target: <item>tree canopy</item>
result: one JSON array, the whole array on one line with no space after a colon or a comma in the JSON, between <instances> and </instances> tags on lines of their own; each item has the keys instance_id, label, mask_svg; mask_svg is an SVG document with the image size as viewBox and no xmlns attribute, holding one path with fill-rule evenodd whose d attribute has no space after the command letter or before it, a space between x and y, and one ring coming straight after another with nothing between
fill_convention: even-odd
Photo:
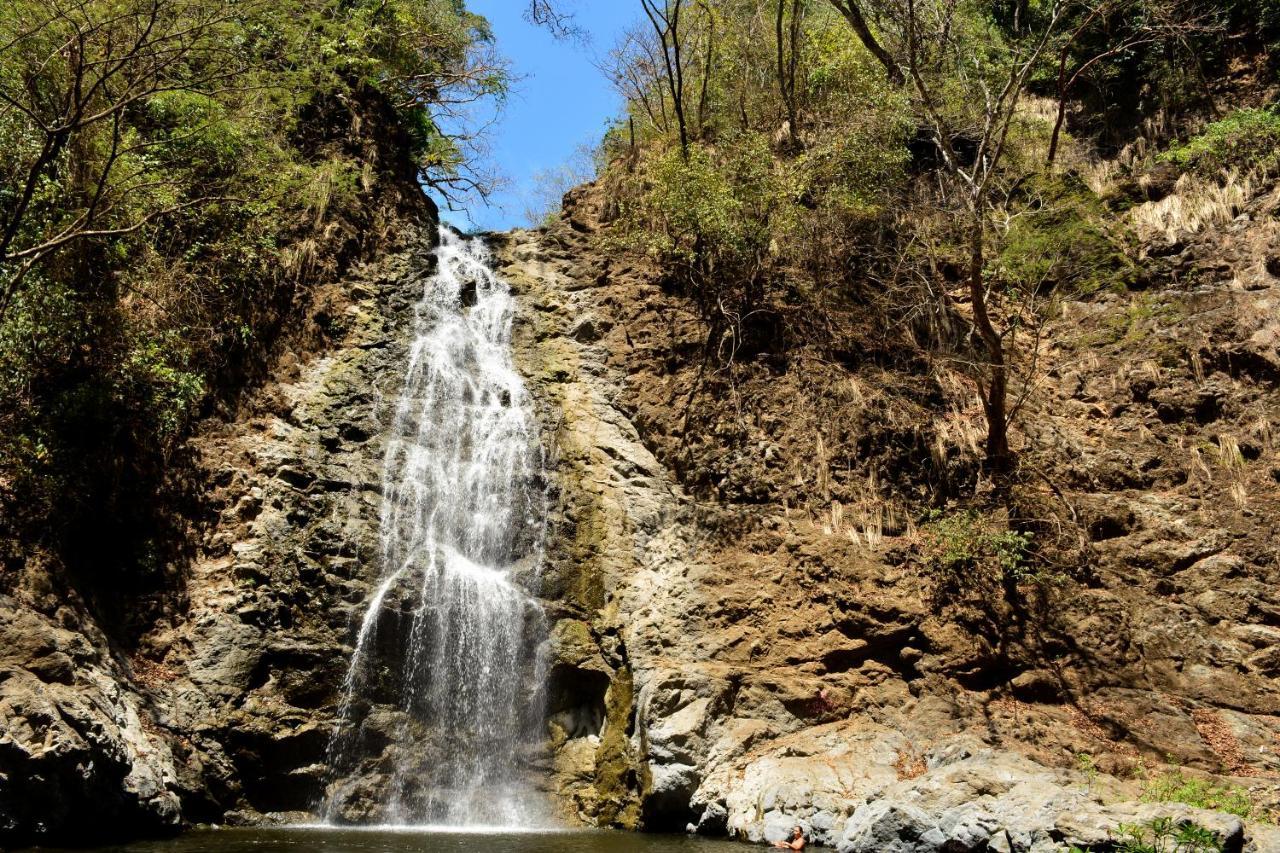
<instances>
[{"instance_id":1,"label":"tree canopy","mask_svg":"<svg viewBox=\"0 0 1280 853\"><path fill-rule=\"evenodd\" d=\"M0 498L41 491L77 495L55 472L84 473L94 453L139 460L166 450L213 392L257 357L284 319L297 286L349 251L357 229L343 219L369 215L382 173L399 168L447 197L486 189L486 177L472 150L471 105L504 96L508 79L485 20L454 0L16 0L0 8L0 400ZM411 160L397 165L397 147ZM37 513L40 500L21 502Z\"/></svg>"}]
</instances>

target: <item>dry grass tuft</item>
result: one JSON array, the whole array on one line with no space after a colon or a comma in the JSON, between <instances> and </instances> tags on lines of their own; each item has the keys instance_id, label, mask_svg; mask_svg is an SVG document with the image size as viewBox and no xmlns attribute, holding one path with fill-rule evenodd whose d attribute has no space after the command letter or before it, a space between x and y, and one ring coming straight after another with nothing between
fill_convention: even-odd
<instances>
[{"instance_id":1,"label":"dry grass tuft","mask_svg":"<svg viewBox=\"0 0 1280 853\"><path fill-rule=\"evenodd\" d=\"M831 496L831 477L829 456L824 438L820 432L816 436L814 454L814 484L817 494L825 500L829 500Z\"/></svg>"},{"instance_id":2,"label":"dry grass tuft","mask_svg":"<svg viewBox=\"0 0 1280 853\"><path fill-rule=\"evenodd\" d=\"M1086 184L1093 192L1099 195L1103 195L1115 185L1117 177L1121 175L1123 171L1119 161L1091 159L1083 162L1079 165L1078 170Z\"/></svg>"},{"instance_id":3,"label":"dry grass tuft","mask_svg":"<svg viewBox=\"0 0 1280 853\"><path fill-rule=\"evenodd\" d=\"M1184 234L1195 234L1208 227L1226 224L1235 218L1253 195L1254 189L1251 179L1232 172L1225 175L1222 183L1206 180L1191 174L1185 174L1178 179L1173 193L1161 200L1137 205L1130 213L1130 222L1140 239L1147 240L1162 238L1171 242Z\"/></svg>"},{"instance_id":4,"label":"dry grass tuft","mask_svg":"<svg viewBox=\"0 0 1280 853\"><path fill-rule=\"evenodd\" d=\"M1199 447L1195 446L1191 446L1189 452L1193 473L1197 471L1206 479L1211 479L1211 472L1208 466L1205 462Z\"/></svg>"},{"instance_id":5,"label":"dry grass tuft","mask_svg":"<svg viewBox=\"0 0 1280 853\"><path fill-rule=\"evenodd\" d=\"M1270 419L1264 414L1256 419L1249 427L1249 433L1258 439L1264 451L1271 451L1274 447L1274 437L1272 425Z\"/></svg>"},{"instance_id":6,"label":"dry grass tuft","mask_svg":"<svg viewBox=\"0 0 1280 853\"><path fill-rule=\"evenodd\" d=\"M284 249L282 253L282 266L286 274L291 277L297 278L309 273L319 256L319 245L316 239L312 237L307 237Z\"/></svg>"},{"instance_id":7,"label":"dry grass tuft","mask_svg":"<svg viewBox=\"0 0 1280 853\"><path fill-rule=\"evenodd\" d=\"M1246 465L1246 461L1236 438L1222 433L1218 438L1218 452L1220 464L1229 472L1237 474L1243 471Z\"/></svg>"},{"instance_id":8,"label":"dry grass tuft","mask_svg":"<svg viewBox=\"0 0 1280 853\"><path fill-rule=\"evenodd\" d=\"M1197 383L1202 385L1205 381L1206 376L1202 357L1198 351L1192 351L1189 357L1190 365L1192 373Z\"/></svg>"},{"instance_id":9,"label":"dry grass tuft","mask_svg":"<svg viewBox=\"0 0 1280 853\"><path fill-rule=\"evenodd\" d=\"M934 464L939 470L943 470L950 449L957 448L963 458L976 458L980 456L985 435L985 423L980 403L969 380L952 370L936 370L934 377L944 396L950 403L945 413L934 418L932 426L934 441L930 451Z\"/></svg>"},{"instance_id":10,"label":"dry grass tuft","mask_svg":"<svg viewBox=\"0 0 1280 853\"><path fill-rule=\"evenodd\" d=\"M868 475L863 485L858 488L854 500L848 505L838 500L832 500L827 515L822 520L822 530L827 535L845 535L854 543L873 549L881 545L886 535L899 531L905 523L909 527L909 515L899 505L895 499L883 495L876 472L872 470Z\"/></svg>"}]
</instances>

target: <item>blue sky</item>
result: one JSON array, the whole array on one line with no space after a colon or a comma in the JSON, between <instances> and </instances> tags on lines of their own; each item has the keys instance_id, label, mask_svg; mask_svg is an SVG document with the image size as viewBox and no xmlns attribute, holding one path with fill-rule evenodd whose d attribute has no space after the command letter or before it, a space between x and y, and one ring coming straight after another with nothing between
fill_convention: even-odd
<instances>
[{"instance_id":1,"label":"blue sky","mask_svg":"<svg viewBox=\"0 0 1280 853\"><path fill-rule=\"evenodd\" d=\"M640 5L632 0L563 0L562 5L574 14L576 22L586 35L585 42L558 39L524 20L525 0L468 0L467 8L490 19L500 51L510 63L512 73L519 78L497 125L489 130L490 166L511 182L485 206L475 205L467 214L443 211L444 218L460 227L500 230L524 224L525 205L537 171L553 169L569 160L578 146L599 141L609 120L620 113L621 101L592 61L594 56L606 54L618 35L637 16Z\"/></svg>"}]
</instances>

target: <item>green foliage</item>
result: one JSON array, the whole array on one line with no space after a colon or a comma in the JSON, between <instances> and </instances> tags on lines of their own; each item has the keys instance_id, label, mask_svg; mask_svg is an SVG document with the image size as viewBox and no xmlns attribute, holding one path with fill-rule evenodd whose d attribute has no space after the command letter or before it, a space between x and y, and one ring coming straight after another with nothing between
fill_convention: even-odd
<instances>
[{"instance_id":1,"label":"green foliage","mask_svg":"<svg viewBox=\"0 0 1280 853\"><path fill-rule=\"evenodd\" d=\"M181 431L205 393L205 380L201 375L188 369L191 358L188 336L177 330L166 330L153 337L149 336L131 343L127 356L116 378L116 393L120 403L138 407L155 419L154 428L159 439L170 439Z\"/></svg>"},{"instance_id":2,"label":"green foliage","mask_svg":"<svg viewBox=\"0 0 1280 853\"><path fill-rule=\"evenodd\" d=\"M1223 853L1224 843L1215 832L1192 822L1178 822L1168 818L1157 818L1142 824L1121 824L1117 829L1118 836L1105 848L1115 853ZM1071 853L1088 853L1084 849L1072 846Z\"/></svg>"},{"instance_id":3,"label":"green foliage","mask_svg":"<svg viewBox=\"0 0 1280 853\"><path fill-rule=\"evenodd\" d=\"M1275 108L1238 110L1221 120L1209 125L1196 137L1170 148L1162 157L1184 170L1191 171L1206 177L1219 177L1228 170L1263 178L1271 177L1280 172L1280 113Z\"/></svg>"},{"instance_id":4,"label":"green foliage","mask_svg":"<svg viewBox=\"0 0 1280 853\"><path fill-rule=\"evenodd\" d=\"M645 165L642 175L649 187L640 193L628 224L654 255L691 267L701 264L718 267L748 263L767 249L769 216L785 199L781 176L773 168L767 145L758 134L737 138L715 149L695 143L685 158L677 147L661 152Z\"/></svg>"},{"instance_id":5,"label":"green foliage","mask_svg":"<svg viewBox=\"0 0 1280 853\"><path fill-rule=\"evenodd\" d=\"M933 511L927 516L922 529L925 566L940 580L961 582L964 586L982 577L1017 582L1039 579L1032 553L1033 538L1031 534L999 526L993 519L973 509L950 513Z\"/></svg>"},{"instance_id":6,"label":"green foliage","mask_svg":"<svg viewBox=\"0 0 1280 853\"><path fill-rule=\"evenodd\" d=\"M1265 815L1258 812L1247 790L1237 786L1215 783L1209 780L1189 776L1180 771L1170 771L1149 779L1144 783L1142 797L1145 802L1175 802L1210 810L1227 812L1246 820L1265 819Z\"/></svg>"},{"instance_id":7,"label":"green foliage","mask_svg":"<svg viewBox=\"0 0 1280 853\"><path fill-rule=\"evenodd\" d=\"M41 0L15 0L0 13L0 233L12 232L0 258L0 506L37 523L81 500L88 506L154 473L212 394L244 380L282 325L298 283L350 251L350 240L394 157L411 157L425 183L447 190L471 185L465 133L435 118L444 99L452 106L504 95L508 79L491 52L489 25L456 0L281 0L269 3L201 0L93 0L53 7ZM78 34L90 75L118 67L125 71L99 86L76 86L76 53L58 49ZM86 120L55 137L46 130L63 120L62 106L79 91ZM40 256L27 270L20 254L68 230L90 232Z\"/></svg>"},{"instance_id":8,"label":"green foliage","mask_svg":"<svg viewBox=\"0 0 1280 853\"><path fill-rule=\"evenodd\" d=\"M882 70L849 35L844 21L826 4L804 3L799 38L785 49L795 51L794 106L798 127L784 127L789 115L778 81L773 5L751 0L729 0L690 8L682 20L687 51L715 44L714 61L690 60L685 98L693 139L686 152L681 150L665 82L632 53L617 51L619 85L629 102L629 118L609 134L605 147L613 159L604 177L615 212L614 237L620 244L658 259L701 305L714 326L727 316L745 317L761 310L774 311L789 300L806 299L820 288L840 288L858 243L884 229L907 182L907 140L913 127L906 96L886 83ZM633 128L638 150L628 148Z\"/></svg>"},{"instance_id":9,"label":"green foliage","mask_svg":"<svg viewBox=\"0 0 1280 853\"><path fill-rule=\"evenodd\" d=\"M1096 779L1099 773L1095 758L1091 753L1080 752L1076 754L1075 759L1076 769L1087 777L1091 784Z\"/></svg>"},{"instance_id":10,"label":"green foliage","mask_svg":"<svg viewBox=\"0 0 1280 853\"><path fill-rule=\"evenodd\" d=\"M1217 834L1207 828L1191 822L1178 822L1168 818L1157 818L1140 825L1120 825L1119 830L1119 850L1125 853L1221 853L1224 845Z\"/></svg>"},{"instance_id":11,"label":"green foliage","mask_svg":"<svg viewBox=\"0 0 1280 853\"><path fill-rule=\"evenodd\" d=\"M1085 295L1104 290L1123 291L1135 281L1137 269L1128 256L1102 201L1076 175L1037 173L1024 183L1011 225L1005 235L996 264L999 278L1012 286L1031 292L1057 290L1073 296Z\"/></svg>"},{"instance_id":12,"label":"green foliage","mask_svg":"<svg viewBox=\"0 0 1280 853\"><path fill-rule=\"evenodd\" d=\"M1250 43L1250 47L1264 49L1267 54L1266 58L1273 69L1280 60L1276 50L1280 47L1280 0L1196 0L1198 6L1202 7L1229 32L1241 34ZM1201 39L1213 57L1227 52L1222 44L1213 44L1207 39Z\"/></svg>"}]
</instances>

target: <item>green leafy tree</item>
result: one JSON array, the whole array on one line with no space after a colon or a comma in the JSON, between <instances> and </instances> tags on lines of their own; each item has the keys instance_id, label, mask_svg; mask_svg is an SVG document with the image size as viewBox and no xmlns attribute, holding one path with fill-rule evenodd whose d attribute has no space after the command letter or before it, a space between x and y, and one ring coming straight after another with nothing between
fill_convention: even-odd
<instances>
[{"instance_id":1,"label":"green leafy tree","mask_svg":"<svg viewBox=\"0 0 1280 853\"><path fill-rule=\"evenodd\" d=\"M143 493L209 397L235 389L252 373L296 306L300 284L351 260L392 206L420 192L415 177L449 199L488 188L475 148L474 104L502 99L508 80L485 21L453 0L16 0L0 8L0 509L30 519L102 510L111 494L134 487Z\"/></svg>"}]
</instances>

